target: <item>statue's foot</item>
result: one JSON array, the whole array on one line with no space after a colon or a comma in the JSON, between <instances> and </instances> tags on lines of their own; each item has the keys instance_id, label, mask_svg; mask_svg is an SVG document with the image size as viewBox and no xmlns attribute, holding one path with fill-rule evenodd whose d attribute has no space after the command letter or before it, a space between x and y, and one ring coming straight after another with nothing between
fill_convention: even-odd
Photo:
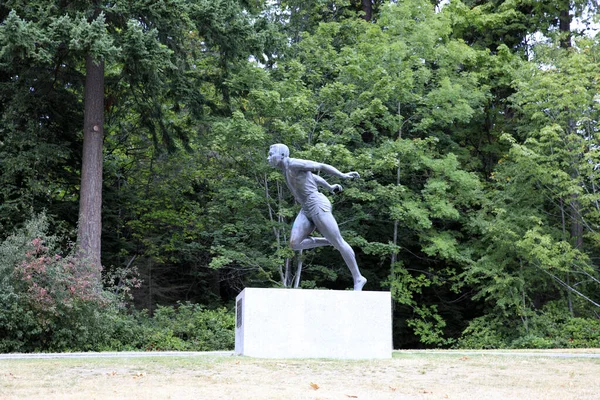
<instances>
[{"instance_id":1,"label":"statue's foot","mask_svg":"<svg viewBox=\"0 0 600 400\"><path fill-rule=\"evenodd\" d=\"M366 283L367 281L367 279L362 276L359 277L359 278L355 280L354 287L354 291L362 291L362 289Z\"/></svg>"}]
</instances>

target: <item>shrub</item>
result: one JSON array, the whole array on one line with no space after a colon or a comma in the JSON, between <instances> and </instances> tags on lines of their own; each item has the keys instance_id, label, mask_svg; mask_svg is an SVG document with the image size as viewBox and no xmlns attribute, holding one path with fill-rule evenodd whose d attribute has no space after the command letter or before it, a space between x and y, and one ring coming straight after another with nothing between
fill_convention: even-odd
<instances>
[{"instance_id":1,"label":"shrub","mask_svg":"<svg viewBox=\"0 0 600 400\"><path fill-rule=\"evenodd\" d=\"M600 320L588 318L571 318L565 322L562 328L562 331L566 340L567 347L574 348L596 348L600 347Z\"/></svg>"},{"instance_id":2,"label":"shrub","mask_svg":"<svg viewBox=\"0 0 600 400\"><path fill-rule=\"evenodd\" d=\"M474 319L465 330L458 342L458 347L463 348L486 349L504 348L533 349L562 348L595 348L600 346L600 320L593 317L571 317L566 306L556 301L548 304L540 311L531 315L524 323L521 319L513 321L487 316Z\"/></svg>"},{"instance_id":3,"label":"shrub","mask_svg":"<svg viewBox=\"0 0 600 400\"><path fill-rule=\"evenodd\" d=\"M555 342L551 339L545 337L541 337L534 334L527 334L511 341L508 347L518 349L544 349L555 348Z\"/></svg>"},{"instance_id":4,"label":"shrub","mask_svg":"<svg viewBox=\"0 0 600 400\"><path fill-rule=\"evenodd\" d=\"M100 350L124 351L129 350L154 351L206 351L229 350L234 348L234 322L235 318L234 313L223 308L214 310L207 309L197 304L179 302L177 306L159 306L152 317L148 315L147 310L139 311L131 310L126 313L124 310L110 317L111 335Z\"/></svg>"},{"instance_id":5,"label":"shrub","mask_svg":"<svg viewBox=\"0 0 600 400\"><path fill-rule=\"evenodd\" d=\"M48 234L48 218L42 213L30 221L20 230L0 244L0 322L0 352L13 351L25 352L32 351L66 351L71 349L90 350L105 339L108 334L104 318L111 304L110 299L98 284L91 268L82 260L75 256L73 248L63 256L58 248L59 239Z\"/></svg>"},{"instance_id":6,"label":"shrub","mask_svg":"<svg viewBox=\"0 0 600 400\"><path fill-rule=\"evenodd\" d=\"M457 343L457 348L480 349L497 349L506 347L507 338L500 320L487 316L483 316L472 320L464 331Z\"/></svg>"},{"instance_id":7,"label":"shrub","mask_svg":"<svg viewBox=\"0 0 600 400\"><path fill-rule=\"evenodd\" d=\"M20 230L0 243L0 352L144 350L191 350L202 351L232 349L234 345L234 313L225 309L210 310L196 304L180 303L176 306L159 306L152 318L144 311L127 310L125 306L129 296L129 288L140 283L126 271L114 271L105 277L106 289L101 286L92 269L75 254L74 247L62 253L59 248L60 239L48 234L48 218L43 213L30 221Z\"/></svg>"},{"instance_id":8,"label":"shrub","mask_svg":"<svg viewBox=\"0 0 600 400\"><path fill-rule=\"evenodd\" d=\"M211 310L197 304L188 302L166 307L159 306L154 315L154 325L157 330L169 332L174 337L178 338L185 343L185 350L206 351L233 349L235 334L235 318L234 313L224 308ZM179 346L178 342L174 341L175 346Z\"/></svg>"}]
</instances>

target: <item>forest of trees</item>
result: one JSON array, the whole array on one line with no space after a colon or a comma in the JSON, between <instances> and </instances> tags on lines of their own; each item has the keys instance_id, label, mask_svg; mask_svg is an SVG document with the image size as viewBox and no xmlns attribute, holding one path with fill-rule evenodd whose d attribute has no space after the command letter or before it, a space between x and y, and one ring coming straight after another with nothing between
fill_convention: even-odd
<instances>
[{"instance_id":1,"label":"forest of trees","mask_svg":"<svg viewBox=\"0 0 600 400\"><path fill-rule=\"evenodd\" d=\"M233 300L244 287L351 288L353 280L338 252L326 247L295 253L288 245L291 224L298 210L280 172L266 164L269 144L286 143L293 156L328 163L343 171L359 171L361 179L343 182L344 192L330 197L343 235L355 251L369 290L392 291L395 348L439 347L600 347L600 36L597 32L598 0L455 0L440 2L433 0L7 0L0 2L0 351L148 347L150 335L164 335L151 348L216 348L231 345L220 336L232 326ZM185 347L190 334L175 332L185 318L199 314L193 329L219 332L194 339L197 347ZM155 326L144 344L122 342L140 323Z\"/></svg>"}]
</instances>

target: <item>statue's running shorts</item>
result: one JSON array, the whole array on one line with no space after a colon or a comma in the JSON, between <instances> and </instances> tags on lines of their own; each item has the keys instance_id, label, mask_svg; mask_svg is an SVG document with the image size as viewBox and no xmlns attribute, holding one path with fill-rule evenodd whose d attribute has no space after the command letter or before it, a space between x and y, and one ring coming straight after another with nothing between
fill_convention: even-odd
<instances>
[{"instance_id":1,"label":"statue's running shorts","mask_svg":"<svg viewBox=\"0 0 600 400\"><path fill-rule=\"evenodd\" d=\"M332 212L332 206L329 200L325 195L320 192L313 192L307 199L305 203L302 207L302 211L308 219L312 221L312 218L320 213L325 212Z\"/></svg>"}]
</instances>

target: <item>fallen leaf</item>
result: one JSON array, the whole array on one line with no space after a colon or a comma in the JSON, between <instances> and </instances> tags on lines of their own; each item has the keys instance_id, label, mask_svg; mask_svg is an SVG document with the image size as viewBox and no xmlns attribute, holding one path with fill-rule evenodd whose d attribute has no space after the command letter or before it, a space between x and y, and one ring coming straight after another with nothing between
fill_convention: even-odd
<instances>
[{"instance_id":1,"label":"fallen leaf","mask_svg":"<svg viewBox=\"0 0 600 400\"><path fill-rule=\"evenodd\" d=\"M398 389L395 387L389 386L389 387L392 391L396 391Z\"/></svg>"},{"instance_id":2,"label":"fallen leaf","mask_svg":"<svg viewBox=\"0 0 600 400\"><path fill-rule=\"evenodd\" d=\"M314 383L311 382L310 384L311 388L315 389L313 390L318 390L320 388L318 384Z\"/></svg>"},{"instance_id":3,"label":"fallen leaf","mask_svg":"<svg viewBox=\"0 0 600 400\"><path fill-rule=\"evenodd\" d=\"M464 361L469 360L469 357L468 356L464 356L462 357L458 360Z\"/></svg>"},{"instance_id":4,"label":"fallen leaf","mask_svg":"<svg viewBox=\"0 0 600 400\"><path fill-rule=\"evenodd\" d=\"M358 398L358 396L354 395L350 395L346 394L346 397L351 398Z\"/></svg>"}]
</instances>

